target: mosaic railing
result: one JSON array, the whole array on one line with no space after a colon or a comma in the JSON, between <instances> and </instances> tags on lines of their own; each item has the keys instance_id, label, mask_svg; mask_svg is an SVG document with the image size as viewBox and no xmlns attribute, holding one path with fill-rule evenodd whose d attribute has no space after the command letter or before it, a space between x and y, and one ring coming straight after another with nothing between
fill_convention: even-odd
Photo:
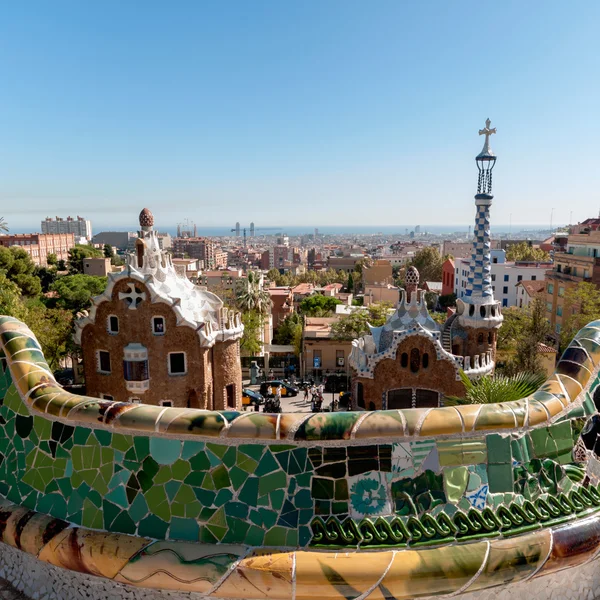
<instances>
[{"instance_id":1,"label":"mosaic railing","mask_svg":"<svg viewBox=\"0 0 600 600\"><path fill-rule=\"evenodd\" d=\"M583 328L558 363L556 373L530 398L503 404L385 411L271 415L261 413L215 412L118 403L69 394L56 383L36 340L26 326L10 317L0 317L0 495L0 530L3 542L36 556L42 562L136 586L199 592L223 598L357 598L404 597L468 592L546 574L593 559L600 548L600 500L596 443L600 422L594 398L600 361L600 321Z\"/></svg>"}]
</instances>

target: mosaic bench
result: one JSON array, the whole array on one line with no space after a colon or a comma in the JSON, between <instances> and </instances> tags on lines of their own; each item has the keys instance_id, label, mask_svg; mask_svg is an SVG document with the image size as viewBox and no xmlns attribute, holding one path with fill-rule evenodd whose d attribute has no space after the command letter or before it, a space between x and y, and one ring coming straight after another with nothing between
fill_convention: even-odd
<instances>
[{"instance_id":1,"label":"mosaic bench","mask_svg":"<svg viewBox=\"0 0 600 600\"><path fill-rule=\"evenodd\" d=\"M533 395L517 402L425 409L309 414L214 412L113 402L69 394L56 383L33 334L23 323L6 316L0 320L0 575L34 598L79 598L81 589L91 598L263 598L299 600L307 598L385 600L459 595L463 598L593 598L600 579L594 561L600 551L600 465L596 445L600 428L596 392L600 359L600 321L582 328L559 362L554 375Z\"/></svg>"}]
</instances>

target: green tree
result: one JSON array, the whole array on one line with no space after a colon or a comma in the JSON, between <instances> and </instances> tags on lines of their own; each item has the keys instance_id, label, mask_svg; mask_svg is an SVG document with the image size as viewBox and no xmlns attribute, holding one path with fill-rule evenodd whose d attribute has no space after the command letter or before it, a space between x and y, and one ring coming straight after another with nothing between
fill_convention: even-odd
<instances>
[{"instance_id":1,"label":"green tree","mask_svg":"<svg viewBox=\"0 0 600 600\"><path fill-rule=\"evenodd\" d=\"M47 256L46 261L48 266L57 266L58 262L57 255L54 253L49 253Z\"/></svg>"},{"instance_id":2,"label":"green tree","mask_svg":"<svg viewBox=\"0 0 600 600\"><path fill-rule=\"evenodd\" d=\"M530 395L538 389L545 380L545 374L523 372L509 377L502 375L484 376L474 381L470 379L461 370L461 379L465 387L465 397L446 397L444 402L446 406L466 404L488 404L520 400Z\"/></svg>"},{"instance_id":3,"label":"green tree","mask_svg":"<svg viewBox=\"0 0 600 600\"><path fill-rule=\"evenodd\" d=\"M57 267L58 271L59 271L63 272L67 270L67 266L65 261L66 260L62 259L58 261Z\"/></svg>"},{"instance_id":4,"label":"green tree","mask_svg":"<svg viewBox=\"0 0 600 600\"><path fill-rule=\"evenodd\" d=\"M240 344L240 348L243 353L248 356L253 356L262 350L261 335L261 328L264 324L264 317L254 310L251 310L246 312L242 313L242 322L244 326L244 332Z\"/></svg>"},{"instance_id":5,"label":"green tree","mask_svg":"<svg viewBox=\"0 0 600 600\"><path fill-rule=\"evenodd\" d=\"M7 278L6 275L0 272L0 315L12 316L21 320L24 320L26 313L26 309L21 299L21 292L18 286Z\"/></svg>"},{"instance_id":6,"label":"green tree","mask_svg":"<svg viewBox=\"0 0 600 600\"><path fill-rule=\"evenodd\" d=\"M104 244L103 249L103 254L105 258L111 258L114 256L114 252L112 246L108 244Z\"/></svg>"},{"instance_id":7,"label":"green tree","mask_svg":"<svg viewBox=\"0 0 600 600\"><path fill-rule=\"evenodd\" d=\"M102 293L105 289L107 284L107 278L78 274L76 275L70 275L58 278L51 287L51 290L56 292L57 296L53 301L56 307L68 310L75 314L85 309L88 309L91 304L91 298Z\"/></svg>"},{"instance_id":8,"label":"green tree","mask_svg":"<svg viewBox=\"0 0 600 600\"><path fill-rule=\"evenodd\" d=\"M53 284L57 277L57 268L41 267L37 267L34 273L35 277L39 279L41 286L41 291L44 293L48 292Z\"/></svg>"},{"instance_id":9,"label":"green tree","mask_svg":"<svg viewBox=\"0 0 600 600\"><path fill-rule=\"evenodd\" d=\"M392 305L388 303L371 304L367 309L358 309L347 315L344 315L332 324L331 330L334 338L341 340L352 340L369 333L369 325L375 327L383 325L389 316Z\"/></svg>"},{"instance_id":10,"label":"green tree","mask_svg":"<svg viewBox=\"0 0 600 600\"><path fill-rule=\"evenodd\" d=\"M600 291L594 284L587 282L580 282L576 286L568 288L564 300L563 314L571 313L564 321L560 337L561 347L566 348L579 330L592 321L600 319Z\"/></svg>"},{"instance_id":11,"label":"green tree","mask_svg":"<svg viewBox=\"0 0 600 600\"><path fill-rule=\"evenodd\" d=\"M236 302L242 312L254 311L263 316L268 314L271 309L272 303L269 292L261 288L259 282L249 274L248 277L248 285L246 289L238 293Z\"/></svg>"},{"instance_id":12,"label":"green tree","mask_svg":"<svg viewBox=\"0 0 600 600\"><path fill-rule=\"evenodd\" d=\"M331 296L326 296L319 294L314 294L302 300L299 306L299 309L302 314L309 316L327 316L334 313L336 305L341 304L341 301Z\"/></svg>"},{"instance_id":13,"label":"green tree","mask_svg":"<svg viewBox=\"0 0 600 600\"><path fill-rule=\"evenodd\" d=\"M538 248L534 248L530 243L523 241L509 246L506 252L506 261L546 262L550 260L550 257L548 253Z\"/></svg>"},{"instance_id":14,"label":"green tree","mask_svg":"<svg viewBox=\"0 0 600 600\"><path fill-rule=\"evenodd\" d=\"M440 306L444 309L451 307L456 306L456 301L457 299L456 294L453 293L440 296L438 301Z\"/></svg>"},{"instance_id":15,"label":"green tree","mask_svg":"<svg viewBox=\"0 0 600 600\"><path fill-rule=\"evenodd\" d=\"M542 360L539 351L539 344L546 342L548 337L551 332L549 323L546 317L546 309L545 302L539 297L535 297L527 310L527 318L523 329L516 342L516 351L513 365L515 372L522 372L539 373L543 376L545 372L542 364Z\"/></svg>"},{"instance_id":16,"label":"green tree","mask_svg":"<svg viewBox=\"0 0 600 600\"><path fill-rule=\"evenodd\" d=\"M348 276L347 282L346 286L348 293L353 293L354 289L354 279L352 274L351 272Z\"/></svg>"},{"instance_id":17,"label":"green tree","mask_svg":"<svg viewBox=\"0 0 600 600\"><path fill-rule=\"evenodd\" d=\"M408 266L414 266L419 272L421 282L430 281L442 281L442 268L444 260L437 249L433 246L429 246L418 250Z\"/></svg>"},{"instance_id":18,"label":"green tree","mask_svg":"<svg viewBox=\"0 0 600 600\"><path fill-rule=\"evenodd\" d=\"M303 323L303 317L297 313L291 313L279 325L274 335L274 344L290 345L294 345L295 347L296 354L299 354L301 350L301 346Z\"/></svg>"},{"instance_id":19,"label":"green tree","mask_svg":"<svg viewBox=\"0 0 600 600\"><path fill-rule=\"evenodd\" d=\"M9 230L8 224L5 220L4 217L0 217L0 232L8 232Z\"/></svg>"},{"instance_id":20,"label":"green tree","mask_svg":"<svg viewBox=\"0 0 600 600\"><path fill-rule=\"evenodd\" d=\"M373 258L366 256L356 262L354 267L354 271L358 273L362 277L362 272L365 267L370 268L373 264ZM361 280L361 277L357 278Z\"/></svg>"},{"instance_id":21,"label":"green tree","mask_svg":"<svg viewBox=\"0 0 600 600\"><path fill-rule=\"evenodd\" d=\"M42 288L39 280L34 274L35 266L29 254L22 248L16 247L7 248L0 248L0 269L6 274L7 278L17 284L21 292L24 296L33 297L39 296Z\"/></svg>"},{"instance_id":22,"label":"green tree","mask_svg":"<svg viewBox=\"0 0 600 600\"><path fill-rule=\"evenodd\" d=\"M102 252L94 247L87 245L81 245L77 244L68 251L68 267L70 274L83 274L84 268L83 266L85 258L98 257L102 257Z\"/></svg>"}]
</instances>

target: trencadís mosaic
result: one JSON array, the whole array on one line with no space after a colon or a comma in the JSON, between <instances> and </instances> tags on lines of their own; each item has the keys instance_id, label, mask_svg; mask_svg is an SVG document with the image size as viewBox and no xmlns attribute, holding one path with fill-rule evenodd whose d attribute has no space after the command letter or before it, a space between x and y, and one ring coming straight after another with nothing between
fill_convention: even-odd
<instances>
[{"instance_id":1,"label":"trencad\u00eds mosaic","mask_svg":"<svg viewBox=\"0 0 600 600\"><path fill-rule=\"evenodd\" d=\"M223 597L268 597L309 596L336 597L341 586L350 586L358 597L377 583L401 598L400 587L414 596L418 580L397 571L403 560L414 556L433 582L439 578L439 594L497 585L497 573L512 569L512 580L541 574L559 564L577 565L594 557L600 546L600 460L600 418L595 400L600 356L600 322L583 329L560 361L556 375L529 399L498 405L356 413L274 415L215 412L121 404L68 394L56 384L33 335L22 323L5 317L0 319L0 457L0 529L3 541L56 565L139 586L208 593ZM260 594L241 582L248 572L260 583ZM343 567L335 558L340 549L349 553ZM264 592L275 577L278 596ZM462 575L447 577L448 564ZM357 565L370 564L370 575Z\"/></svg>"}]
</instances>

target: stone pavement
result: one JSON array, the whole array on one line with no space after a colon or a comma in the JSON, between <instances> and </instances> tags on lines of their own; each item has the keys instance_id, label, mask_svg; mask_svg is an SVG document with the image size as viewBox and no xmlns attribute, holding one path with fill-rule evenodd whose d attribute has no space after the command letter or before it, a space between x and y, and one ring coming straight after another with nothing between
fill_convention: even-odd
<instances>
[{"instance_id":1,"label":"stone pavement","mask_svg":"<svg viewBox=\"0 0 600 600\"><path fill-rule=\"evenodd\" d=\"M29 600L27 596L18 591L11 585L6 581L0 578L0 600Z\"/></svg>"}]
</instances>

